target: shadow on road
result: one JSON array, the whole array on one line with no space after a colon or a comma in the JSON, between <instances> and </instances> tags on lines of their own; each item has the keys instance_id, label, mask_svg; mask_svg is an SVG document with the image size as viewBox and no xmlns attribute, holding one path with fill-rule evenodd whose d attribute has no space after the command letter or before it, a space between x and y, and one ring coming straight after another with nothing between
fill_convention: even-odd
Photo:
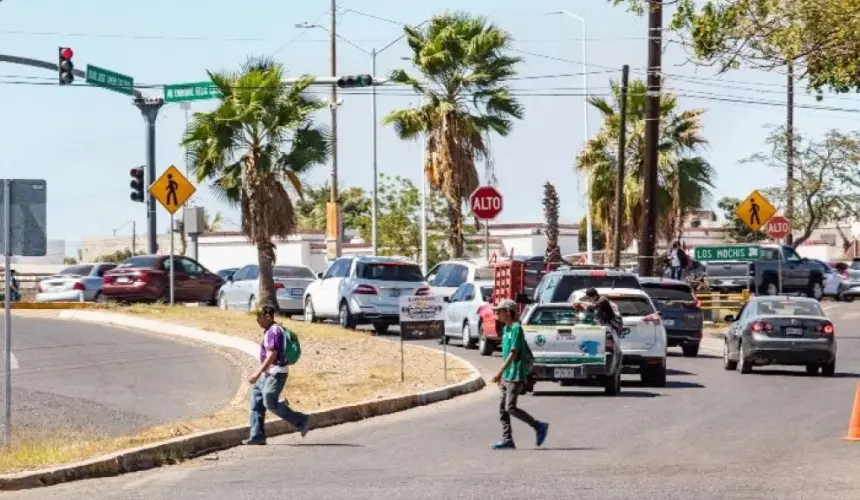
<instances>
[{"instance_id":1,"label":"shadow on road","mask_svg":"<svg viewBox=\"0 0 860 500\"><path fill-rule=\"evenodd\" d=\"M693 382L679 381L667 381L665 388L670 389L679 389L702 388L707 387L698 383Z\"/></svg>"},{"instance_id":2,"label":"shadow on road","mask_svg":"<svg viewBox=\"0 0 860 500\"><path fill-rule=\"evenodd\" d=\"M689 372L682 370L667 368L666 371L667 375L678 376L696 376L697 374Z\"/></svg>"},{"instance_id":3,"label":"shadow on road","mask_svg":"<svg viewBox=\"0 0 860 500\"><path fill-rule=\"evenodd\" d=\"M534 397L591 397L612 398L612 396L608 396L602 392L584 392L562 391L535 391L533 394ZM622 390L617 397L640 398L653 398L662 396L661 394L645 391L638 391Z\"/></svg>"},{"instance_id":4,"label":"shadow on road","mask_svg":"<svg viewBox=\"0 0 860 500\"><path fill-rule=\"evenodd\" d=\"M808 378L828 378L820 375L809 376L805 371L797 371L781 369L771 370L765 370L759 369L753 371L753 375L776 376ZM833 377L829 378L857 379L860 378L860 374L854 373L843 372L839 373L835 373Z\"/></svg>"},{"instance_id":5,"label":"shadow on road","mask_svg":"<svg viewBox=\"0 0 860 500\"><path fill-rule=\"evenodd\" d=\"M282 446L299 447L340 447L347 448L351 447L354 448L363 447L365 446L360 444L344 443L286 443Z\"/></svg>"},{"instance_id":6,"label":"shadow on road","mask_svg":"<svg viewBox=\"0 0 860 500\"><path fill-rule=\"evenodd\" d=\"M534 451L596 451L602 448L584 447L545 447L543 448L535 448Z\"/></svg>"}]
</instances>

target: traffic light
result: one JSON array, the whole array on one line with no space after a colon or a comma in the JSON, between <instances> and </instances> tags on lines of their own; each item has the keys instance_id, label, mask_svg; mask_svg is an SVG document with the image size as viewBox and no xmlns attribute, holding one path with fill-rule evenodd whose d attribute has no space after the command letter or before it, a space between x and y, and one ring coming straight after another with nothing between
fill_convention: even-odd
<instances>
[{"instance_id":1,"label":"traffic light","mask_svg":"<svg viewBox=\"0 0 860 500\"><path fill-rule=\"evenodd\" d=\"M72 61L74 54L72 49L68 47L59 47L58 53L59 53L58 69L59 75L59 85L69 85L73 83L74 79L74 73L73 75L74 65Z\"/></svg>"},{"instance_id":2,"label":"traffic light","mask_svg":"<svg viewBox=\"0 0 860 500\"><path fill-rule=\"evenodd\" d=\"M347 88L368 87L373 86L373 77L370 75L357 75L355 76L346 76L338 78L337 83L338 88Z\"/></svg>"},{"instance_id":3,"label":"traffic light","mask_svg":"<svg viewBox=\"0 0 860 500\"><path fill-rule=\"evenodd\" d=\"M130 183L130 186L132 190L130 196L131 200L137 202L144 202L144 167L141 166L130 170L130 175L132 179Z\"/></svg>"}]
</instances>

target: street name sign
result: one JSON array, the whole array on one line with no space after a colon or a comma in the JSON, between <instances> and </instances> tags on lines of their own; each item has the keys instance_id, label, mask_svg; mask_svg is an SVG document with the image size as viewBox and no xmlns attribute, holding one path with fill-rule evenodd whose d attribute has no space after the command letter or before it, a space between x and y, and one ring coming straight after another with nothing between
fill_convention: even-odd
<instances>
[{"instance_id":1,"label":"street name sign","mask_svg":"<svg viewBox=\"0 0 860 500\"><path fill-rule=\"evenodd\" d=\"M152 196L157 199L170 214L174 214L178 209L184 205L197 189L194 186L174 165L170 165L162 175L150 186L149 191Z\"/></svg>"},{"instance_id":2,"label":"street name sign","mask_svg":"<svg viewBox=\"0 0 860 500\"><path fill-rule=\"evenodd\" d=\"M700 261L708 262L721 261L751 261L758 260L762 254L759 245L730 245L728 246L698 247L694 249L694 259Z\"/></svg>"},{"instance_id":3,"label":"street name sign","mask_svg":"<svg viewBox=\"0 0 860 500\"><path fill-rule=\"evenodd\" d=\"M770 218L776 214L776 209L759 191L754 190L744 201L740 203L735 211L735 215L751 229L754 231L760 231Z\"/></svg>"},{"instance_id":4,"label":"street name sign","mask_svg":"<svg viewBox=\"0 0 860 500\"><path fill-rule=\"evenodd\" d=\"M86 76L86 82L90 85L103 88L127 95L134 95L134 82L132 77L93 65L87 65Z\"/></svg>"},{"instance_id":5,"label":"street name sign","mask_svg":"<svg viewBox=\"0 0 860 500\"><path fill-rule=\"evenodd\" d=\"M164 85L164 102L169 103L182 102L213 99L220 98L222 94L215 84L211 81L205 82L185 83L169 85Z\"/></svg>"}]
</instances>

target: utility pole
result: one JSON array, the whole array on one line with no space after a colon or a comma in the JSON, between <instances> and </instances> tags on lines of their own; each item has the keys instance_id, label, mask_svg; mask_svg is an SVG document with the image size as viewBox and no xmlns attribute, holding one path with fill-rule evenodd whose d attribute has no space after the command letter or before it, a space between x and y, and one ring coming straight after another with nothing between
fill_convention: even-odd
<instances>
[{"instance_id":1,"label":"utility pole","mask_svg":"<svg viewBox=\"0 0 860 500\"><path fill-rule=\"evenodd\" d=\"M790 221L794 221L794 131L794 67L793 60L789 58L787 66L787 114L786 137L786 163L787 169L786 173L787 185L786 211L785 216ZM793 246L793 235L790 230L784 240L786 245Z\"/></svg>"},{"instance_id":2,"label":"utility pole","mask_svg":"<svg viewBox=\"0 0 860 500\"><path fill-rule=\"evenodd\" d=\"M136 222L132 220L132 256L136 256Z\"/></svg>"},{"instance_id":3,"label":"utility pole","mask_svg":"<svg viewBox=\"0 0 860 500\"><path fill-rule=\"evenodd\" d=\"M658 147L660 128L660 105L662 62L662 0L649 0L648 31L648 67L646 103L644 190L643 196L645 213L643 218L639 243L639 276L653 276L656 250L657 217Z\"/></svg>"},{"instance_id":4,"label":"utility pole","mask_svg":"<svg viewBox=\"0 0 860 500\"><path fill-rule=\"evenodd\" d=\"M331 169L329 175L329 201L327 213L328 229L327 253L329 258L336 258L341 256L341 241L342 237L340 215L340 206L338 198L338 161L337 138L337 84L333 83L331 87L331 100L330 104L332 140L331 145ZM337 12L337 0L331 0L330 25L330 77L337 78L337 34L336 30Z\"/></svg>"},{"instance_id":5,"label":"utility pole","mask_svg":"<svg viewBox=\"0 0 860 500\"><path fill-rule=\"evenodd\" d=\"M621 96L620 109L619 142L617 156L617 175L615 189L615 215L613 231L613 247L614 245L613 266L616 268L620 268L622 245L621 237L620 236L624 211L624 194L623 192L625 175L626 149L626 134L627 100L629 73L629 65L623 65L622 70Z\"/></svg>"},{"instance_id":6,"label":"utility pole","mask_svg":"<svg viewBox=\"0 0 860 500\"><path fill-rule=\"evenodd\" d=\"M146 169L147 181L146 186L150 186L156 180L156 157L155 153L156 129L156 120L159 112L164 103L163 99L159 97L155 98L143 97L133 99L134 104L141 112L147 125L146 144ZM147 193L148 199L146 203L147 208L148 242L148 248L147 250L150 255L158 253L157 236L156 211L156 200L151 194Z\"/></svg>"},{"instance_id":7,"label":"utility pole","mask_svg":"<svg viewBox=\"0 0 860 500\"><path fill-rule=\"evenodd\" d=\"M372 191L372 203L371 212L372 219L371 223L372 235L371 234L372 253L373 257L378 254L378 143L377 94L376 85L372 85L372 95L371 108L373 124L372 130L373 134L373 159L372 170L373 174ZM371 74L375 81L377 71L377 55L378 53L374 47L370 52L371 58Z\"/></svg>"}]
</instances>

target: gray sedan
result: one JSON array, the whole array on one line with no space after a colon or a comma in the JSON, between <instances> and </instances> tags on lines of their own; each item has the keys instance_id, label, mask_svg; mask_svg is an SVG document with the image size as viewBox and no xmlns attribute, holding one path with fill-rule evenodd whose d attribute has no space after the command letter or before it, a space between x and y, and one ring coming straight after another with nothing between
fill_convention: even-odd
<instances>
[{"instance_id":1,"label":"gray sedan","mask_svg":"<svg viewBox=\"0 0 860 500\"><path fill-rule=\"evenodd\" d=\"M817 375L820 369L823 376L830 377L835 375L837 347L833 322L829 321L817 300L811 298L768 296L753 298L744 305L737 316L727 316L726 320L732 322L725 338L723 361L725 370L738 370L743 374L751 374L753 366L772 365L805 365L808 375Z\"/></svg>"},{"instance_id":2,"label":"gray sedan","mask_svg":"<svg viewBox=\"0 0 860 500\"><path fill-rule=\"evenodd\" d=\"M118 265L113 263L91 263L89 264L78 264L66 267L57 274L44 278L39 282L38 291L35 298L35 302L98 301L102 300L102 293L103 275Z\"/></svg>"},{"instance_id":3,"label":"gray sedan","mask_svg":"<svg viewBox=\"0 0 860 500\"><path fill-rule=\"evenodd\" d=\"M317 278L310 268L303 266L292 266L286 265L273 267L276 297L280 310L287 315L303 314L302 297L307 286ZM218 297L218 304L221 309L232 309L244 311L252 311L256 309L258 304L257 299L259 288L259 265L246 265L234 273L220 289Z\"/></svg>"}]
</instances>

